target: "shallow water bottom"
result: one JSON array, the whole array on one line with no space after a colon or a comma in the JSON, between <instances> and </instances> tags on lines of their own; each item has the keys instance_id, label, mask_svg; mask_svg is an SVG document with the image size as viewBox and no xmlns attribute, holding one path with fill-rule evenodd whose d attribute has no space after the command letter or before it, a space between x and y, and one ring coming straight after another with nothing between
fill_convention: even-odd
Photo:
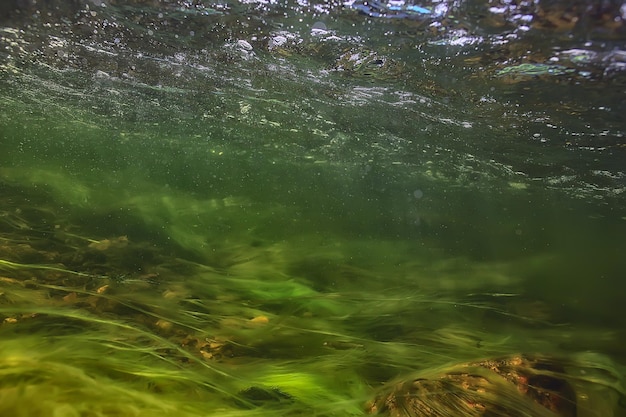
<instances>
[{"instance_id":1,"label":"shallow water bottom","mask_svg":"<svg viewBox=\"0 0 626 417\"><path fill-rule=\"evenodd\" d=\"M452 197L427 182L419 202L380 205L386 200L364 197L347 205L331 192L289 205L279 191L270 198L259 198L264 193L213 196L153 182L145 177L111 173L105 180L86 171L73 174L43 166L3 167L0 230L1 339L0 414L19 416L264 415L360 415L378 413L394 416L449 415L532 415L623 416L623 318L613 312L619 301L616 259L621 223L590 217L582 209L555 217L562 205L536 206L531 214L513 203L542 196L510 190L508 210L500 213L501 203L489 200L486 193L456 191ZM418 206L420 222L407 222L416 213L405 208ZM400 408L398 397L409 402Z\"/></svg>"}]
</instances>

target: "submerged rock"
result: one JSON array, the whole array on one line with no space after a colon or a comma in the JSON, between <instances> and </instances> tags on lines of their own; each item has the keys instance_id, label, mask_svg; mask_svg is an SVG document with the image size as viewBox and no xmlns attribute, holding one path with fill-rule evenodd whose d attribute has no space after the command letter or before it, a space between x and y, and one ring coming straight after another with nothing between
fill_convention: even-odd
<instances>
[{"instance_id":1,"label":"submerged rock","mask_svg":"<svg viewBox=\"0 0 626 417\"><path fill-rule=\"evenodd\" d=\"M553 359L518 355L494 360L487 360L450 367L423 378L416 378L396 383L384 390L369 407L369 413L394 417L472 416L507 417L538 416L552 416L573 417L577 416L576 392L568 381L563 365Z\"/></svg>"}]
</instances>

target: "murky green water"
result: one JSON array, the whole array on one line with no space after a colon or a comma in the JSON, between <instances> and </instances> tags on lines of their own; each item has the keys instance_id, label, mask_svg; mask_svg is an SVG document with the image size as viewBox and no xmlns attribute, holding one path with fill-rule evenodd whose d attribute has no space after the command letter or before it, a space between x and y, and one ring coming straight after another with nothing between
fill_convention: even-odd
<instances>
[{"instance_id":1,"label":"murky green water","mask_svg":"<svg viewBox=\"0 0 626 417\"><path fill-rule=\"evenodd\" d=\"M399 17L399 12L356 8L355 4L291 2L92 2L8 2L0 7L0 349L0 414L16 416L295 415L336 416L380 413L394 416L513 415L604 417L626 415L624 381L626 230L625 66L623 8L620 4L468 1L423 3L432 14ZM391 401L370 405L397 382L419 380L442 395L429 404L398 411ZM513 360L535 369L504 372L499 362L500 382L485 373L485 361L518 355L546 359ZM524 395L530 375L538 376L552 406L560 400L573 406L541 407ZM574 393L568 396L544 378L564 380ZM480 397L472 400L439 385L448 383ZM467 375L500 388L476 388Z\"/></svg>"}]
</instances>

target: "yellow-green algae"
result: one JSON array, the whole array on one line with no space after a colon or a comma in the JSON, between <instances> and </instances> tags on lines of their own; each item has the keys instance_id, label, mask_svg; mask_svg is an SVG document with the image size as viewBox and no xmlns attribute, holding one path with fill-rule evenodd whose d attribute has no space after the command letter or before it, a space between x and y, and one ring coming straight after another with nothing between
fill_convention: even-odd
<instances>
[{"instance_id":1,"label":"yellow-green algae","mask_svg":"<svg viewBox=\"0 0 626 417\"><path fill-rule=\"evenodd\" d=\"M245 226L213 237L211 225L226 221L235 225L249 203L241 198L205 199L147 185L109 201L105 191L90 210L106 213L121 207L149 229L162 224L161 242L173 241L182 252L153 245L149 239L96 234L85 225L72 224L73 215L44 204L30 212L14 209L3 212L0 252L0 415L23 416L257 416L266 415L303 416L366 415L368 403L395 381L416 378L435 378L470 361L522 352L537 352L562 359L568 366L562 377L571 380L579 393L580 417L612 416L615 405L624 394L622 369L602 355L577 355L559 346L579 340L604 340L610 345L615 339L603 329L569 327L556 321L549 305L535 303L519 292L521 275L543 266L550 257L535 257L511 263L479 261L450 256L408 242L351 238L315 233L294 235L282 240L254 242L254 233ZM52 201L80 212L90 187L78 187L79 194L61 192L75 183L75 179L4 170L12 187L46 186Z\"/></svg>"}]
</instances>

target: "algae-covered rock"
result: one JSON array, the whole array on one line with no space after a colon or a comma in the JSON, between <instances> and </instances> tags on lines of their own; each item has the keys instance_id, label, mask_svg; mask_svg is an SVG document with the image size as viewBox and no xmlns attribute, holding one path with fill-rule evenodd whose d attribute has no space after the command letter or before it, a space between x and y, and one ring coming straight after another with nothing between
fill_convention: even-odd
<instances>
[{"instance_id":1,"label":"algae-covered rock","mask_svg":"<svg viewBox=\"0 0 626 417\"><path fill-rule=\"evenodd\" d=\"M370 413L395 417L467 416L513 417L532 416L552 416L573 417L577 416L577 396L565 370L565 365L555 359L520 355L487 360L453 366L416 378L412 378L396 383L382 392L369 407Z\"/></svg>"}]
</instances>

